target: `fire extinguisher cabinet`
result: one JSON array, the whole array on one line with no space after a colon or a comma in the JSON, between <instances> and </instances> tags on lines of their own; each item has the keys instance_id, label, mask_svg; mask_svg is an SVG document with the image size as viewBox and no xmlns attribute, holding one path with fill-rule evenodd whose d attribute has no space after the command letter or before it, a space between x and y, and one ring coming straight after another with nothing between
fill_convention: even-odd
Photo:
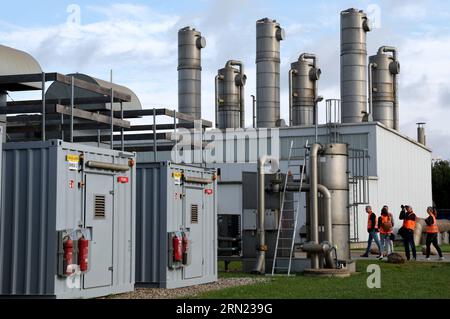
<instances>
[{"instance_id":1,"label":"fire extinguisher cabinet","mask_svg":"<svg viewBox=\"0 0 450 319\"><path fill-rule=\"evenodd\" d=\"M136 285L165 288L177 288L213 282L217 281L217 190L216 171L212 169L176 164L169 162L145 163L137 163L136 226Z\"/></svg>"},{"instance_id":2,"label":"fire extinguisher cabinet","mask_svg":"<svg viewBox=\"0 0 450 319\"><path fill-rule=\"evenodd\" d=\"M135 249L135 154L53 140L44 142L3 143L2 157L0 227L0 296L21 296L57 298L91 298L126 292L134 290Z\"/></svg>"}]
</instances>

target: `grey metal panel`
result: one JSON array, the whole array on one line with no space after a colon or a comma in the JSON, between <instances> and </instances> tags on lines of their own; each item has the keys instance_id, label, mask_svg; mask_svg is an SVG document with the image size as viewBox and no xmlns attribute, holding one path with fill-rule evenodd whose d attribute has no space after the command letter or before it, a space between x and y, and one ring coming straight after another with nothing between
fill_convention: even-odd
<instances>
[{"instance_id":1,"label":"grey metal panel","mask_svg":"<svg viewBox=\"0 0 450 319\"><path fill-rule=\"evenodd\" d=\"M189 235L191 254L191 264L184 268L185 279L197 278L203 276L204 252L203 246L204 242L204 219L205 215L203 197L204 187L188 187L185 189L184 212L184 217L185 219L184 224L189 230ZM198 222L192 222L192 215L193 213L191 205L196 205L198 209Z\"/></svg>"},{"instance_id":2,"label":"grey metal panel","mask_svg":"<svg viewBox=\"0 0 450 319\"><path fill-rule=\"evenodd\" d=\"M370 31L366 14L363 11L355 9L349 9L341 12L341 111L342 123L347 123L362 122L363 117L367 107L367 54L366 33Z\"/></svg>"},{"instance_id":3,"label":"grey metal panel","mask_svg":"<svg viewBox=\"0 0 450 319\"><path fill-rule=\"evenodd\" d=\"M5 145L3 157L8 164L3 166L3 183L8 182L8 190L3 189L2 197L12 199L1 206L0 241L0 248L1 294L53 296L60 298L89 298L130 291L134 288L134 258L135 168L131 168L128 172L119 175L129 177L129 184L119 184L115 181L114 228L114 238L109 242L115 253L110 254L113 261L113 283L111 287L88 289L67 286L66 278L56 276L57 238L57 231L77 228L83 225L83 201L76 183L72 189L70 181L82 181L77 177L84 174L71 171L65 157L70 154L83 154L86 161L95 160L127 166L129 158L133 158L133 154L56 141L41 142L11 143ZM95 173L106 173L100 170L92 170L85 167L83 171ZM22 240L16 240L19 233Z\"/></svg>"},{"instance_id":4,"label":"grey metal panel","mask_svg":"<svg viewBox=\"0 0 450 319\"><path fill-rule=\"evenodd\" d=\"M280 43L284 38L284 31L275 20L264 18L256 22L257 44L256 62L257 66L257 117L258 127L276 127L277 120L280 120Z\"/></svg>"},{"instance_id":5,"label":"grey metal panel","mask_svg":"<svg viewBox=\"0 0 450 319\"><path fill-rule=\"evenodd\" d=\"M113 240L113 209L113 193L114 183L113 176L109 175L91 174L86 174L85 184L86 182L85 215L85 227L89 228L93 227L92 240L90 250L90 267L89 272L84 275L84 280L83 284L84 288L93 288L105 286L109 286L112 284L113 256L113 248L111 244ZM104 197L104 217L99 217L95 215L95 202L97 196Z\"/></svg>"}]
</instances>

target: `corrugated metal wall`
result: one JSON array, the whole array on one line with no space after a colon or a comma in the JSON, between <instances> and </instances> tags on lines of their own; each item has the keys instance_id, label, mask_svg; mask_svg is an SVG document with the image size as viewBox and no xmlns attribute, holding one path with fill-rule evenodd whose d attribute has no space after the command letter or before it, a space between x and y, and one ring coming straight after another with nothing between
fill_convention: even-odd
<instances>
[{"instance_id":1,"label":"corrugated metal wall","mask_svg":"<svg viewBox=\"0 0 450 319\"><path fill-rule=\"evenodd\" d=\"M167 231L166 221L167 215L161 212L166 212L167 204L165 199L167 191L163 186L168 182L166 181L167 173L161 167L162 163L156 163L154 164L138 164L137 174L136 215L136 282L154 283L158 283L165 280L166 269L167 245L167 240L160 241L164 237Z\"/></svg>"},{"instance_id":2,"label":"corrugated metal wall","mask_svg":"<svg viewBox=\"0 0 450 319\"><path fill-rule=\"evenodd\" d=\"M54 295L54 284L56 269L56 202L53 197L56 192L56 149L48 143L46 148L10 149L8 144L4 145L2 175L2 205L0 213L0 294Z\"/></svg>"}]
</instances>

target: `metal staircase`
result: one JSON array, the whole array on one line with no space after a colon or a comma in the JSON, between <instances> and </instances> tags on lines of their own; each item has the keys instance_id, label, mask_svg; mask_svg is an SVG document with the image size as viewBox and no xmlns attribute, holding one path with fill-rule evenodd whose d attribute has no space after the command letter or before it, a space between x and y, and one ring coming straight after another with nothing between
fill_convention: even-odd
<instances>
[{"instance_id":1,"label":"metal staircase","mask_svg":"<svg viewBox=\"0 0 450 319\"><path fill-rule=\"evenodd\" d=\"M291 141L288 159L288 166L284 182L284 185L282 197L281 210L279 218L278 230L277 235L272 268L272 276L276 274L285 274L289 276L291 271L292 261L294 254L294 247L296 231L299 216L300 204L300 196L304 178L305 172L308 144L307 140L305 147L297 148L294 147L294 141ZM303 166L300 166L299 173L295 174L294 168L299 168L299 165L292 164L292 155L294 150L304 150ZM299 188L294 191L287 191L288 180L299 180ZM299 194L296 198L295 194ZM283 259L284 263L280 263Z\"/></svg>"}]
</instances>

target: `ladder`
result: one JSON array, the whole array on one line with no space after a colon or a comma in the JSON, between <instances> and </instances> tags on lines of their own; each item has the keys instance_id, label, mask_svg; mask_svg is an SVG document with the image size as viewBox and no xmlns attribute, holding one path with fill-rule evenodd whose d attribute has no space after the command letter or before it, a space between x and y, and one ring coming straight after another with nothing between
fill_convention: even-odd
<instances>
[{"instance_id":1,"label":"ladder","mask_svg":"<svg viewBox=\"0 0 450 319\"><path fill-rule=\"evenodd\" d=\"M282 199L277 236L272 268L272 276L280 272L284 272L289 276L291 271L292 261L294 254L294 246L300 208L300 196L304 178L306 164L308 140L304 148L294 148L294 141L291 141L288 159L288 166L285 178ZM299 166L297 165L292 165L292 156L293 150L304 150L304 161L299 174L292 173L292 168ZM288 180L291 175L295 181L296 175L300 181L299 189L294 192L289 192L292 196L287 199L285 194L289 193L286 188ZM277 265L278 259L283 258L289 257L288 265ZM294 197L296 192L298 195L297 199Z\"/></svg>"}]
</instances>

